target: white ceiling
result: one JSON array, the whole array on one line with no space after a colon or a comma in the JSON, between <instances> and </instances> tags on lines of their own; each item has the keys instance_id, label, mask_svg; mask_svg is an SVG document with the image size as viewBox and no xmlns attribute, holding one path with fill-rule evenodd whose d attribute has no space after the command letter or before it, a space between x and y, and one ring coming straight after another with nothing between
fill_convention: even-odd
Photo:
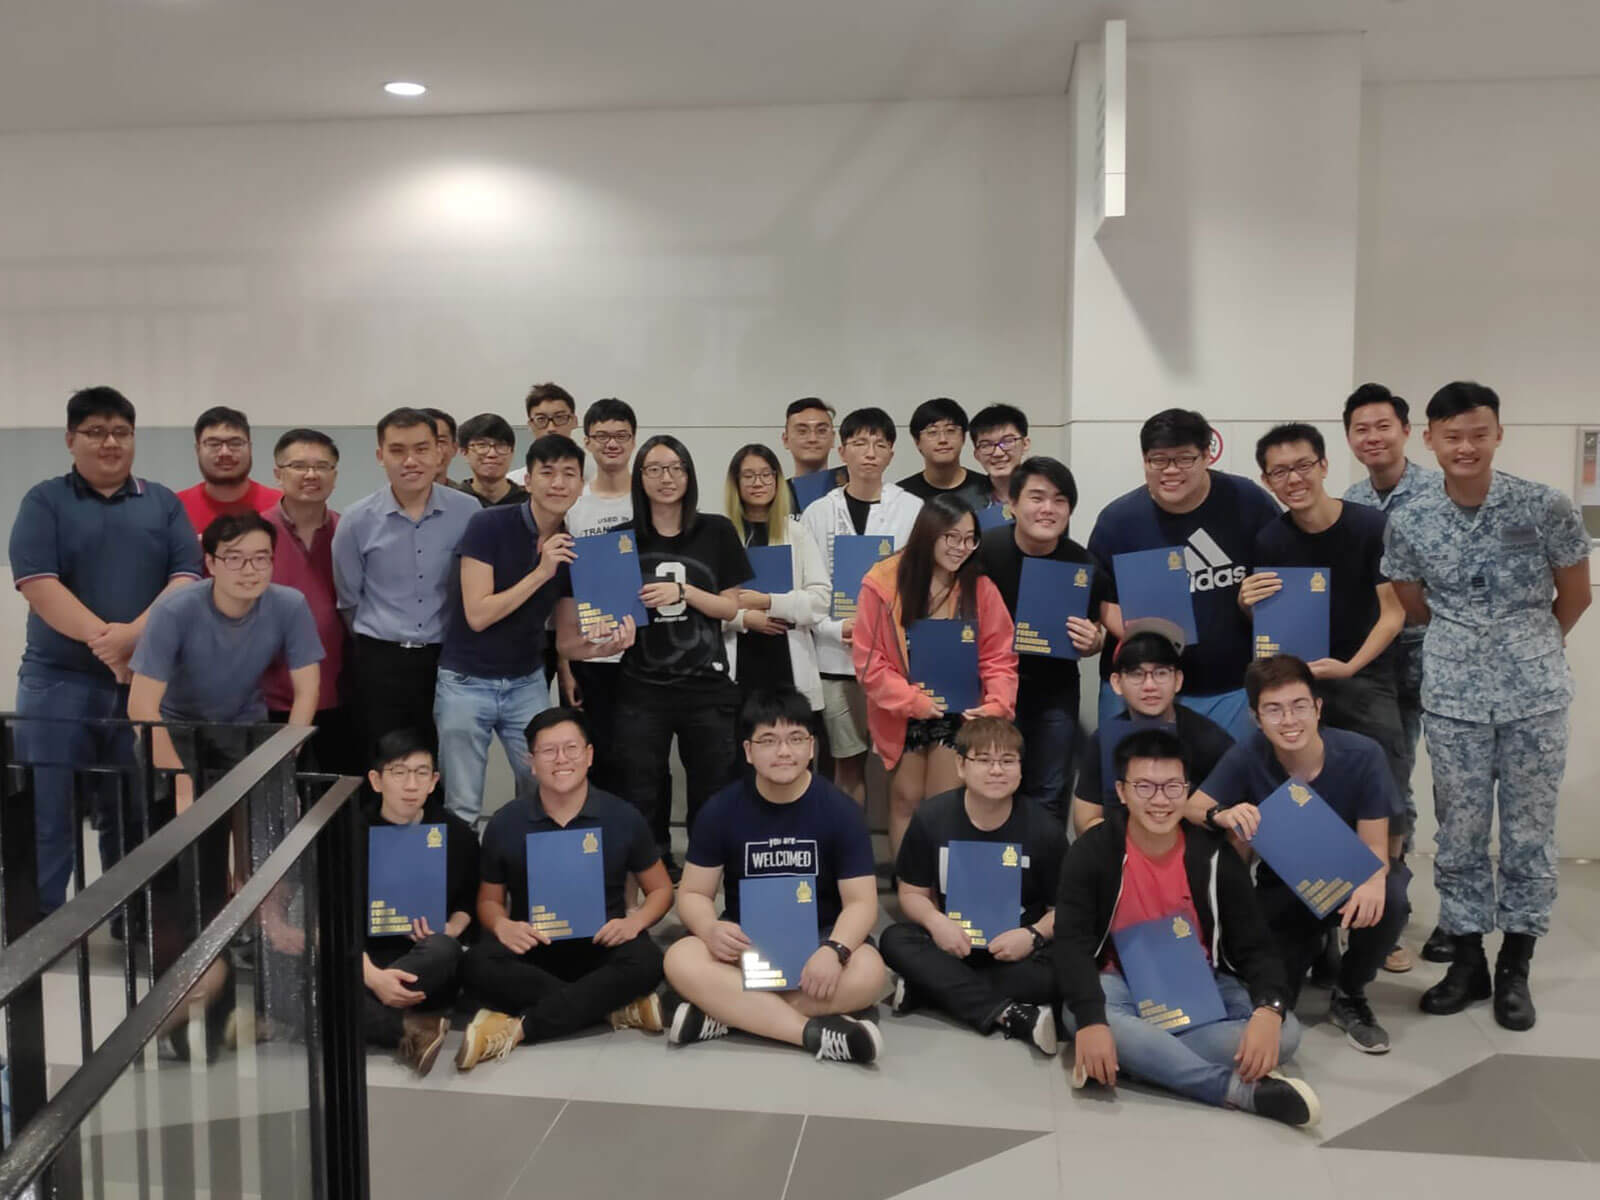
<instances>
[{"instance_id":1,"label":"white ceiling","mask_svg":"<svg viewBox=\"0 0 1600 1200\"><path fill-rule=\"evenodd\" d=\"M632 108L1060 93L1066 87L1075 42L1094 39L1104 18L1126 16L1132 40L1341 31L1364 33L1367 76L1376 80L1600 76L1600 0L1014 0L0 0L0 131L83 129L173 124L414 114ZM380 84L394 78L423 80L432 90L418 102L385 97Z\"/></svg>"}]
</instances>

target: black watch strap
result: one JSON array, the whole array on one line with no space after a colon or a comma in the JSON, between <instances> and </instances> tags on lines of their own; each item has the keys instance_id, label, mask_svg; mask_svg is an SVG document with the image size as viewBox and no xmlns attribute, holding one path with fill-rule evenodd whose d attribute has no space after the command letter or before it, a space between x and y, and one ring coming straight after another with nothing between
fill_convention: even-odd
<instances>
[{"instance_id":1,"label":"black watch strap","mask_svg":"<svg viewBox=\"0 0 1600 1200\"><path fill-rule=\"evenodd\" d=\"M833 949L839 961L841 966L847 965L852 953L851 949L839 941L828 939L823 944Z\"/></svg>"},{"instance_id":2,"label":"black watch strap","mask_svg":"<svg viewBox=\"0 0 1600 1200\"><path fill-rule=\"evenodd\" d=\"M1222 827L1217 823L1217 816L1223 807L1219 804L1213 806L1206 811L1203 818L1203 822L1205 826L1213 830L1220 832Z\"/></svg>"},{"instance_id":3,"label":"black watch strap","mask_svg":"<svg viewBox=\"0 0 1600 1200\"><path fill-rule=\"evenodd\" d=\"M1035 952L1043 948L1046 944L1047 940L1034 925L1030 925L1026 927L1033 939L1033 948Z\"/></svg>"}]
</instances>

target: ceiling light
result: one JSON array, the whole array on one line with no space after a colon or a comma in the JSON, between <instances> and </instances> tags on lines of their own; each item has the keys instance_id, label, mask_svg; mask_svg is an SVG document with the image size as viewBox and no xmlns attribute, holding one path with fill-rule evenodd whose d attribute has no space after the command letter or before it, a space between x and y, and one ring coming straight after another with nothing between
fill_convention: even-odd
<instances>
[{"instance_id":1,"label":"ceiling light","mask_svg":"<svg viewBox=\"0 0 1600 1200\"><path fill-rule=\"evenodd\" d=\"M428 90L423 84L405 81L393 81L384 84L384 90L391 95L403 97L417 97L422 95Z\"/></svg>"}]
</instances>

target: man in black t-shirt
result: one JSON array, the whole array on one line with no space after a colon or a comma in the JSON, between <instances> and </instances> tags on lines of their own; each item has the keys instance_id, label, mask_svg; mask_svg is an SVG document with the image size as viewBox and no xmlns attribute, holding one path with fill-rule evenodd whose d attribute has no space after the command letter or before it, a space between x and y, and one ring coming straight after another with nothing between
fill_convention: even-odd
<instances>
[{"instance_id":1,"label":"man in black t-shirt","mask_svg":"<svg viewBox=\"0 0 1600 1200\"><path fill-rule=\"evenodd\" d=\"M899 481L899 486L925 502L937 495L955 494L968 501L976 512L987 507L991 503L992 485L986 474L963 467L960 461L969 423L966 413L956 401L942 397L922 402L913 413L908 427L924 463L924 469Z\"/></svg>"},{"instance_id":2,"label":"man in black t-shirt","mask_svg":"<svg viewBox=\"0 0 1600 1200\"><path fill-rule=\"evenodd\" d=\"M895 991L895 1013L901 1015L926 1002L946 1012L986 1035L998 1027L1008 1039L1022 1040L1048 1055L1058 1048L1053 1009L1056 993L1054 967L1047 947L1054 937L1054 899L1066 842L1064 827L1016 790L1022 773L1023 738L1014 725L997 717L967 721L957 734L958 772L964 786L927 800L912 817L897 858L898 893L905 920L889 926L882 935L883 959L901 976ZM1004 843L1013 853L1020 880L1021 905L1016 925L989 935L983 948L975 947L967 930L946 914L948 853L952 842Z\"/></svg>"},{"instance_id":3,"label":"man in black t-shirt","mask_svg":"<svg viewBox=\"0 0 1600 1200\"><path fill-rule=\"evenodd\" d=\"M1079 495L1071 471L1056 459L1040 456L1024 460L1010 476L1010 495L1015 521L988 529L982 537L979 554L984 571L996 585L1012 617L1016 617L1021 574L1026 558L1041 558L1088 565L1093 568L1087 618L1068 618L1067 632L1079 654L1092 655L1103 647L1106 634L1102 622L1118 613L1113 574L1066 534ZM1038 803L1055 819L1063 822L1073 772L1079 713L1079 668L1076 660L1020 653L1016 722L1024 740L1022 775L1017 793Z\"/></svg>"},{"instance_id":4,"label":"man in black t-shirt","mask_svg":"<svg viewBox=\"0 0 1600 1200\"><path fill-rule=\"evenodd\" d=\"M1123 640L1114 653L1110 682L1125 709L1105 722L1090 737L1079 772L1073 808L1074 830L1080 834L1103 818L1105 805L1120 805L1113 770L1109 770L1118 740L1137 729L1153 724L1169 727L1183 744L1190 767L1191 790L1207 777L1234 742L1228 732L1205 716L1177 702L1184 678L1180 665L1183 632L1167 621L1148 618L1129 622ZM1112 745L1106 746L1107 737L1115 738Z\"/></svg>"},{"instance_id":5,"label":"man in black t-shirt","mask_svg":"<svg viewBox=\"0 0 1600 1200\"><path fill-rule=\"evenodd\" d=\"M731 1028L808 1049L816 1058L871 1063L880 1055L883 1040L875 1023L846 1015L871 1007L883 992L884 965L869 938L878 912L873 854L861 811L849 797L811 771L814 743L809 702L793 688L752 694L741 709L739 723L744 753L755 778L732 783L712 798L693 825L678 900L679 916L689 933L669 949L666 962L667 981L683 998L671 1016L668 1041L681 1046L724 1036ZM770 876L813 877L820 944L804 966L797 990L744 991L740 961L752 944L739 925L741 884L744 879ZM719 887L724 889L724 911L719 919L714 904Z\"/></svg>"}]
</instances>

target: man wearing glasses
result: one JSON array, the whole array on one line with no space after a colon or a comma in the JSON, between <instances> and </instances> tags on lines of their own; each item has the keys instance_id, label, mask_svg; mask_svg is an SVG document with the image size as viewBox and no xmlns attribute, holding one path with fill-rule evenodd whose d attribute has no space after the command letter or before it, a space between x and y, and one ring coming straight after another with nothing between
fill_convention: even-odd
<instances>
[{"instance_id":1,"label":"man wearing glasses","mask_svg":"<svg viewBox=\"0 0 1600 1200\"><path fill-rule=\"evenodd\" d=\"M1036 803L1017 793L1022 775L1023 738L1015 726L1001 718L984 717L965 722L957 734L958 772L963 786L925 801L911 818L895 864L903 921L890 925L881 936L883 961L900 976L893 998L896 1016L926 1004L951 1015L985 1036L995 1030L1051 1056L1058 1048L1053 1008L1057 993L1054 967L1048 947L1054 936L1054 902L1066 840L1063 826ZM953 842L1002 843L1015 849L1021 874L1021 906L1015 927L987 932L986 946L976 948L967 931L947 914L948 847Z\"/></svg>"},{"instance_id":2,"label":"man wearing glasses","mask_svg":"<svg viewBox=\"0 0 1600 1200\"><path fill-rule=\"evenodd\" d=\"M979 411L972 419L968 431L973 443L975 456L988 474L989 493L977 507L1001 507L1009 521L1012 502L1011 479L1018 466L1028 457L1031 445L1028 419L1020 409L1008 404L993 404Z\"/></svg>"},{"instance_id":3,"label":"man wearing glasses","mask_svg":"<svg viewBox=\"0 0 1600 1200\"><path fill-rule=\"evenodd\" d=\"M829 470L829 458L834 443L835 409L817 397L806 397L791 402L786 409L785 425L781 437L782 446L790 452L793 464L793 478L810 475ZM822 491L845 485L847 475L844 468L834 468ZM793 511L800 514L810 503L803 503L792 478L788 481Z\"/></svg>"},{"instance_id":4,"label":"man wearing glasses","mask_svg":"<svg viewBox=\"0 0 1600 1200\"><path fill-rule=\"evenodd\" d=\"M553 433L573 438L578 428L575 400L566 389L552 382L533 385L524 400L529 432L534 439ZM519 468L506 476L514 484L525 485L527 469Z\"/></svg>"},{"instance_id":5,"label":"man wearing glasses","mask_svg":"<svg viewBox=\"0 0 1600 1200\"><path fill-rule=\"evenodd\" d=\"M1308 784L1385 864L1354 890L1345 904L1319 921L1286 883L1263 862L1257 872L1257 897L1274 936L1286 973L1289 1005L1292 1009L1309 968L1320 952L1327 932L1342 927L1350 934L1330 1001L1329 1018L1358 1050L1374 1055L1389 1051L1389 1035L1375 1019L1365 993L1410 915L1405 889L1411 873L1402 865L1391 871L1388 854L1389 824L1398 804L1393 778L1380 746L1364 735L1320 726L1322 702L1314 697L1315 678L1306 663L1287 654L1253 661L1245 675L1246 694L1260 729L1235 745L1190 798L1185 814L1192 822L1232 834L1245 853L1260 823L1259 804L1290 778Z\"/></svg>"},{"instance_id":6,"label":"man wearing glasses","mask_svg":"<svg viewBox=\"0 0 1600 1200\"><path fill-rule=\"evenodd\" d=\"M18 716L52 719L15 725L18 759L34 763L37 881L42 914L62 905L74 860L72 766L131 764L134 748L128 731L80 722L121 717L126 711L130 661L156 598L201 577L200 544L180 502L168 488L134 477L135 408L118 390L95 386L75 393L67 402L65 442L73 463L69 472L33 485L20 503L10 537L9 554L13 582L29 607L16 699ZM101 864L108 869L136 839L137 813L117 814L114 789L95 787L91 820L99 835Z\"/></svg>"},{"instance_id":7,"label":"man wearing glasses","mask_svg":"<svg viewBox=\"0 0 1600 1200\"><path fill-rule=\"evenodd\" d=\"M470 474L465 480L449 485L475 498L485 508L497 505L513 505L526 501L527 493L524 487L509 480L508 474L515 449L515 435L507 421L495 414L485 413L473 417L462 423L459 430L460 447L465 454Z\"/></svg>"},{"instance_id":8,"label":"man wearing glasses","mask_svg":"<svg viewBox=\"0 0 1600 1200\"><path fill-rule=\"evenodd\" d=\"M281 494L252 480L250 474L253 464L249 420L243 412L218 405L201 414L194 426L196 455L203 482L177 493L196 532L204 531L218 516L247 512L264 512L276 504Z\"/></svg>"}]
</instances>

